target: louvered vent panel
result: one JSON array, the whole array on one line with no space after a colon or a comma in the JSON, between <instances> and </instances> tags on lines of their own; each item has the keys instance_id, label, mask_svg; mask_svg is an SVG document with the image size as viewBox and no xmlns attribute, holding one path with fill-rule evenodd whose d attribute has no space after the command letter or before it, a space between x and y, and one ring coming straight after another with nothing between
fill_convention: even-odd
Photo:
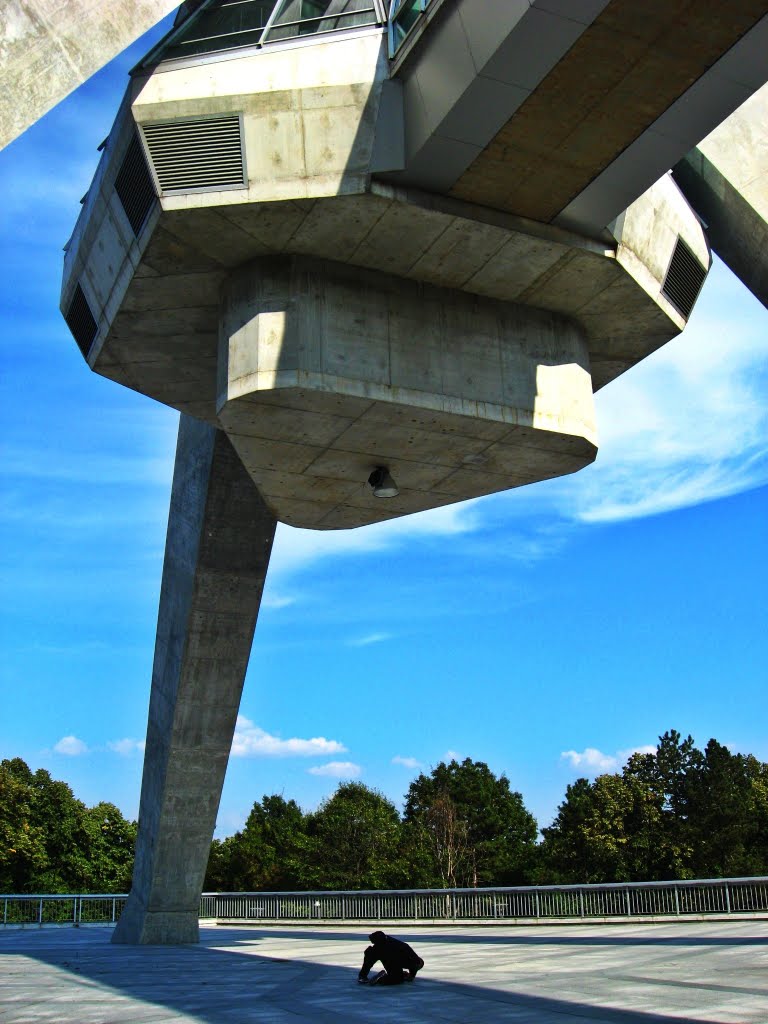
<instances>
[{"instance_id":1,"label":"louvered vent panel","mask_svg":"<svg viewBox=\"0 0 768 1024\"><path fill-rule=\"evenodd\" d=\"M67 324L82 354L86 358L97 333L97 324L80 285L78 283L65 318Z\"/></svg>"},{"instance_id":2,"label":"louvered vent panel","mask_svg":"<svg viewBox=\"0 0 768 1024\"><path fill-rule=\"evenodd\" d=\"M679 236L677 241L661 291L686 320L689 317L707 274L706 269L700 262L686 243Z\"/></svg>"},{"instance_id":3,"label":"louvered vent panel","mask_svg":"<svg viewBox=\"0 0 768 1024\"><path fill-rule=\"evenodd\" d=\"M138 237L156 198L154 185L138 136L134 134L115 181L115 190L131 225L134 235Z\"/></svg>"},{"instance_id":4,"label":"louvered vent panel","mask_svg":"<svg viewBox=\"0 0 768 1024\"><path fill-rule=\"evenodd\" d=\"M245 181L240 119L238 115L147 125L142 127L154 169L163 192L206 190L244 186Z\"/></svg>"}]
</instances>

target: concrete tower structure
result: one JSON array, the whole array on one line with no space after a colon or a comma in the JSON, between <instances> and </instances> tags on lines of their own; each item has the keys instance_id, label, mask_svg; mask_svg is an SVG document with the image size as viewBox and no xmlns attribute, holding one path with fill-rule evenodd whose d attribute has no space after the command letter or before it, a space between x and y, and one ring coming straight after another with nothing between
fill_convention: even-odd
<instances>
[{"instance_id":1,"label":"concrete tower structure","mask_svg":"<svg viewBox=\"0 0 768 1024\"><path fill-rule=\"evenodd\" d=\"M179 19L175 29L135 70L66 254L61 308L86 361L95 371L179 410L181 419L160 605L134 882L116 942L194 942L200 891L276 521L320 530L353 528L579 470L594 459L598 446L592 394L683 330L711 262L706 230L667 170L765 83L768 16L764 2L732 0L727 18L713 17L707 5L673 0L641 10L630 0L346 0L209 0Z\"/></svg>"}]
</instances>

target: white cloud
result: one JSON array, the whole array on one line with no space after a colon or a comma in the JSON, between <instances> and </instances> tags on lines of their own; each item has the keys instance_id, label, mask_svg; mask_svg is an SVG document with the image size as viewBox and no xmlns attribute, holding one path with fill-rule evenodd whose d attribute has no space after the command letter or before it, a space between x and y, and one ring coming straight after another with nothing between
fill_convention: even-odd
<instances>
[{"instance_id":1,"label":"white cloud","mask_svg":"<svg viewBox=\"0 0 768 1024\"><path fill-rule=\"evenodd\" d=\"M465 759L462 754L456 751L450 749L445 752L442 760L446 763L449 763L454 760L460 763Z\"/></svg>"},{"instance_id":2,"label":"white cloud","mask_svg":"<svg viewBox=\"0 0 768 1024\"><path fill-rule=\"evenodd\" d=\"M322 776L338 778L356 778L360 775L362 770L360 766L351 762L343 762L333 761L324 765L314 766L308 770L308 773L317 776Z\"/></svg>"},{"instance_id":3,"label":"white cloud","mask_svg":"<svg viewBox=\"0 0 768 1024\"><path fill-rule=\"evenodd\" d=\"M375 552L395 548L414 537L455 535L471 532L477 526L472 513L474 502L465 502L403 517L383 523L369 525L362 529L340 530L301 530L279 523L270 563L270 573L272 577L297 571L324 558Z\"/></svg>"},{"instance_id":4,"label":"white cloud","mask_svg":"<svg viewBox=\"0 0 768 1024\"><path fill-rule=\"evenodd\" d=\"M568 506L575 519L585 522L608 522L651 515L742 492L768 482L768 409L764 400L768 369L768 335L765 310L751 299L740 284L719 267L714 275L712 295L706 289L687 331L598 393L596 400L602 450L595 465L568 480ZM733 312L746 307L747 315Z\"/></svg>"},{"instance_id":5,"label":"white cloud","mask_svg":"<svg viewBox=\"0 0 768 1024\"><path fill-rule=\"evenodd\" d=\"M282 757L294 756L313 757L346 752L346 747L337 741L319 737L308 739L292 738L284 740L269 734L244 716L238 715L231 753L236 757L273 756Z\"/></svg>"},{"instance_id":6,"label":"white cloud","mask_svg":"<svg viewBox=\"0 0 768 1024\"><path fill-rule=\"evenodd\" d=\"M89 749L85 742L72 735L68 735L59 740L54 746L53 750L57 753L69 756L79 756L88 753Z\"/></svg>"},{"instance_id":7,"label":"white cloud","mask_svg":"<svg viewBox=\"0 0 768 1024\"><path fill-rule=\"evenodd\" d=\"M145 741L127 737L119 740L107 742L107 746L109 750L122 756L128 756L136 752L143 752L145 748Z\"/></svg>"},{"instance_id":8,"label":"white cloud","mask_svg":"<svg viewBox=\"0 0 768 1024\"><path fill-rule=\"evenodd\" d=\"M268 593L262 596L261 607L275 610L279 610L294 605L297 599L287 596Z\"/></svg>"},{"instance_id":9,"label":"white cloud","mask_svg":"<svg viewBox=\"0 0 768 1024\"><path fill-rule=\"evenodd\" d=\"M424 764L414 757L405 757L397 755L392 758L391 763L404 766L404 767L415 770L424 768Z\"/></svg>"},{"instance_id":10,"label":"white cloud","mask_svg":"<svg viewBox=\"0 0 768 1024\"><path fill-rule=\"evenodd\" d=\"M587 747L581 752L570 750L562 752L560 756L562 760L568 761L572 767L579 769L586 776L610 772L615 772L621 769L632 754L637 753L654 753L656 749L655 745L645 745L617 751L614 754L606 754L596 748Z\"/></svg>"},{"instance_id":11,"label":"white cloud","mask_svg":"<svg viewBox=\"0 0 768 1024\"><path fill-rule=\"evenodd\" d=\"M362 647L383 642L392 639L392 634L384 632L378 632L370 634L348 641L348 646L358 647Z\"/></svg>"}]
</instances>

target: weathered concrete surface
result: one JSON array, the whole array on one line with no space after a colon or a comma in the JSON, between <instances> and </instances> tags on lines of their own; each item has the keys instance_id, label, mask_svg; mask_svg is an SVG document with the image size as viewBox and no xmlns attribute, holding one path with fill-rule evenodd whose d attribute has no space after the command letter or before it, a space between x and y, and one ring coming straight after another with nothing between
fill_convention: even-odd
<instances>
[{"instance_id":1,"label":"weathered concrete surface","mask_svg":"<svg viewBox=\"0 0 768 1024\"><path fill-rule=\"evenodd\" d=\"M0 7L0 149L6 145L114 57L178 6L177 0L58 0L4 0Z\"/></svg>"},{"instance_id":2,"label":"weathered concrete surface","mask_svg":"<svg viewBox=\"0 0 768 1024\"><path fill-rule=\"evenodd\" d=\"M675 167L674 176L689 201L705 222L712 248L758 299L768 308L768 86L764 86L718 128L708 136Z\"/></svg>"},{"instance_id":3,"label":"weathered concrete surface","mask_svg":"<svg viewBox=\"0 0 768 1024\"><path fill-rule=\"evenodd\" d=\"M274 515L293 526L332 529L355 527L577 471L594 459L597 445L588 348L582 330L566 317L325 261L272 257L249 264L232 274L224 287L219 360L218 417ZM365 484L376 465L386 465L399 485L400 495L381 502Z\"/></svg>"},{"instance_id":4,"label":"weathered concrete surface","mask_svg":"<svg viewBox=\"0 0 768 1024\"><path fill-rule=\"evenodd\" d=\"M115 931L113 941L124 943L197 942L199 900L276 524L223 432L184 416L180 424L161 592L133 883L126 910Z\"/></svg>"},{"instance_id":5,"label":"weathered concrete surface","mask_svg":"<svg viewBox=\"0 0 768 1024\"><path fill-rule=\"evenodd\" d=\"M675 1022L711 1022L715 1024L766 1024L768 1000L768 922L756 921L577 926L408 928L391 931L412 943L425 960L425 968L414 983L391 989L360 986L355 981L371 925L317 930L202 928L200 946L150 949L110 945L108 928L67 928L0 932L0 1017L5 1024L204 1024L506 1024L671 1024Z\"/></svg>"},{"instance_id":6,"label":"weathered concrete surface","mask_svg":"<svg viewBox=\"0 0 768 1024\"><path fill-rule=\"evenodd\" d=\"M430 162L409 164L403 176L408 183L445 191L466 200L587 233L602 229L765 81L768 73L764 56L768 42L768 21L763 0L730 0L727 17L718 18L708 4L676 0L639 8L635 0L512 3L499 0L460 0L448 16L428 34L404 72L406 98L411 98L411 78L416 78L417 94L407 109L406 138L431 129L436 135ZM505 103L510 115L482 142L490 114L502 114ZM470 85L457 101L458 87L466 82L477 88L479 71L485 87L474 97ZM430 147L419 153L422 162Z\"/></svg>"}]
</instances>

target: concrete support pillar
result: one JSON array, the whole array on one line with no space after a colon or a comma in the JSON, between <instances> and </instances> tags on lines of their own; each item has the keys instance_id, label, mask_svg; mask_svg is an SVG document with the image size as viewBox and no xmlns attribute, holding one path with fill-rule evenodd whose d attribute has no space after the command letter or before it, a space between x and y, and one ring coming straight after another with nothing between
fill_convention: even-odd
<instances>
[{"instance_id":1,"label":"concrete support pillar","mask_svg":"<svg viewBox=\"0 0 768 1024\"><path fill-rule=\"evenodd\" d=\"M690 203L705 222L707 234L713 249L763 305L768 305L768 84L756 93L673 168L674 178Z\"/></svg>"},{"instance_id":2,"label":"concrete support pillar","mask_svg":"<svg viewBox=\"0 0 768 1024\"><path fill-rule=\"evenodd\" d=\"M161 20L178 5L178 0L56 0L5 0L0 6L0 149L6 145L123 50Z\"/></svg>"},{"instance_id":3,"label":"concrete support pillar","mask_svg":"<svg viewBox=\"0 0 768 1024\"><path fill-rule=\"evenodd\" d=\"M173 944L197 942L199 901L276 524L224 433L191 417L181 416L160 600L134 875L130 898L113 934L113 942L136 944Z\"/></svg>"}]
</instances>

